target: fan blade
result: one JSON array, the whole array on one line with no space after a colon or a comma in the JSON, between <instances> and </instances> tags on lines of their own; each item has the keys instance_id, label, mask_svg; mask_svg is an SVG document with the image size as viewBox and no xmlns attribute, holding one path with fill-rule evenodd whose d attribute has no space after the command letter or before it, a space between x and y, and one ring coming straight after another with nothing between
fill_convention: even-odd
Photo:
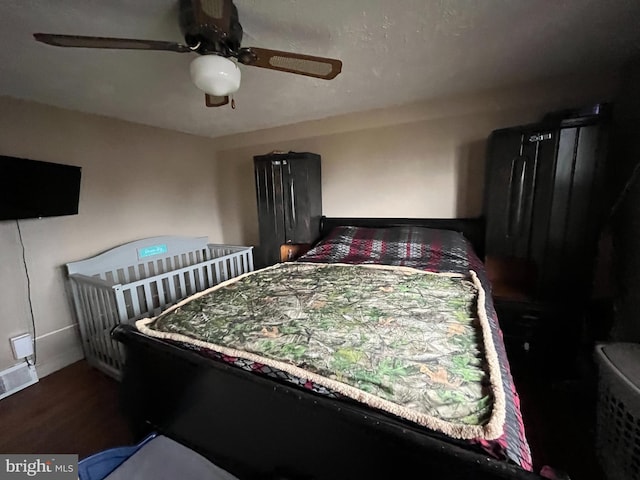
<instances>
[{"instance_id":1,"label":"fan blade","mask_svg":"<svg viewBox=\"0 0 640 480\"><path fill-rule=\"evenodd\" d=\"M229 103L229 96L224 96L222 97L205 94L205 103L207 107L216 107L223 106Z\"/></svg>"},{"instance_id":2,"label":"fan blade","mask_svg":"<svg viewBox=\"0 0 640 480\"><path fill-rule=\"evenodd\" d=\"M342 64L340 60L281 51L258 48L242 48L238 55L238 60L243 64L308 76L329 80L334 78L341 72Z\"/></svg>"},{"instance_id":3,"label":"fan blade","mask_svg":"<svg viewBox=\"0 0 640 480\"><path fill-rule=\"evenodd\" d=\"M146 40L117 38L101 37L37 33L33 35L37 41L51 45L62 47L97 48L108 49L126 49L171 51L181 53L193 51L187 46L173 42Z\"/></svg>"},{"instance_id":4,"label":"fan blade","mask_svg":"<svg viewBox=\"0 0 640 480\"><path fill-rule=\"evenodd\" d=\"M232 0L192 0L195 19L197 24L210 26L214 27L223 39L229 34L231 22L231 16L233 7Z\"/></svg>"}]
</instances>

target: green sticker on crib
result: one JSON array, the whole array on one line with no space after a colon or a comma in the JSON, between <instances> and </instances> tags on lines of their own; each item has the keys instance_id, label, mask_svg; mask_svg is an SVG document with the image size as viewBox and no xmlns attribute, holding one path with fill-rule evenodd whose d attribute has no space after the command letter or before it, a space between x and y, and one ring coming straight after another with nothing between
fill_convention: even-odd
<instances>
[{"instance_id":1,"label":"green sticker on crib","mask_svg":"<svg viewBox=\"0 0 640 480\"><path fill-rule=\"evenodd\" d=\"M140 259L161 254L167 253L168 249L166 244L158 244L160 245L155 245L138 249L138 258Z\"/></svg>"}]
</instances>

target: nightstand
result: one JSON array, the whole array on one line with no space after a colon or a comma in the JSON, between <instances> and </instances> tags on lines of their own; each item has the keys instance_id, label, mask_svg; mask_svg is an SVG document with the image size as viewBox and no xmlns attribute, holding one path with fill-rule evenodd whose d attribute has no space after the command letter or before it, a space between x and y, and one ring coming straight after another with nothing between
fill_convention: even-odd
<instances>
[{"instance_id":1,"label":"nightstand","mask_svg":"<svg viewBox=\"0 0 640 480\"><path fill-rule=\"evenodd\" d=\"M494 298L494 303L509 358L512 363L520 363L531 360L542 354L544 339L545 323L550 323L552 314L541 305L530 302L498 298Z\"/></svg>"},{"instance_id":2,"label":"nightstand","mask_svg":"<svg viewBox=\"0 0 640 480\"><path fill-rule=\"evenodd\" d=\"M285 244L282 244L280 248L280 262L294 261L309 250L311 246L310 244L296 244L289 243Z\"/></svg>"},{"instance_id":3,"label":"nightstand","mask_svg":"<svg viewBox=\"0 0 640 480\"><path fill-rule=\"evenodd\" d=\"M536 298L537 269L530 261L513 258L504 258L488 256L485 260L488 275L492 288L492 294L507 353L512 370L516 375L520 373L547 375L562 375L571 368L575 361L578 332L572 331L576 324L576 309L570 307L570 303L542 301Z\"/></svg>"},{"instance_id":4,"label":"nightstand","mask_svg":"<svg viewBox=\"0 0 640 480\"><path fill-rule=\"evenodd\" d=\"M522 300L513 300L494 296L494 303L512 371L516 376L521 374L560 378L572 375L576 365L579 333L576 329L576 312L566 305Z\"/></svg>"}]
</instances>

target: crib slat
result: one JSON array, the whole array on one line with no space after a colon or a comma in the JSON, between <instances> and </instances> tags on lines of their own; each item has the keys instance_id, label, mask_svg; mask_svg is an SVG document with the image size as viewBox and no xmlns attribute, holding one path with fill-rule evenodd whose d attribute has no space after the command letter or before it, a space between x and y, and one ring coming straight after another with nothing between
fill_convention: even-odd
<instances>
[{"instance_id":1,"label":"crib slat","mask_svg":"<svg viewBox=\"0 0 640 480\"><path fill-rule=\"evenodd\" d=\"M101 336L106 346L106 361L113 366L118 365L118 358L114 350L113 341L110 336L109 333L114 325L116 324L111 322L111 319L108 314L109 310L109 303L103 290L97 291L98 300L101 310L104 314L101 318Z\"/></svg>"},{"instance_id":2,"label":"crib slat","mask_svg":"<svg viewBox=\"0 0 640 480\"><path fill-rule=\"evenodd\" d=\"M82 283L74 282L78 293L77 299L79 307L79 319L83 324L82 328L87 332L83 338L85 348L91 352L84 352L91 356L95 355L93 343L93 331L91 321L91 315L87 303L85 287Z\"/></svg>"},{"instance_id":3,"label":"crib slat","mask_svg":"<svg viewBox=\"0 0 640 480\"><path fill-rule=\"evenodd\" d=\"M211 264L207 264L204 268L206 269L206 278L207 282L205 286L206 288L210 287L214 285L213 273L213 269Z\"/></svg>"},{"instance_id":4,"label":"crib slat","mask_svg":"<svg viewBox=\"0 0 640 480\"><path fill-rule=\"evenodd\" d=\"M118 317L113 300L113 296L107 290L102 290L105 307L106 316L110 331L118 322ZM111 346L111 351L113 352L113 356L116 360L117 367L120 368L124 360L124 356L117 342L110 338Z\"/></svg>"},{"instance_id":5,"label":"crib slat","mask_svg":"<svg viewBox=\"0 0 640 480\"><path fill-rule=\"evenodd\" d=\"M237 271L236 264L237 257L234 256L229 259L229 265L230 269L229 270L230 274L230 278L232 278L236 276L237 275L236 272Z\"/></svg>"},{"instance_id":6,"label":"crib slat","mask_svg":"<svg viewBox=\"0 0 640 480\"><path fill-rule=\"evenodd\" d=\"M100 319L99 310L97 306L97 298L94 294L96 289L93 286L85 285L84 293L90 314L91 340L92 338L96 353L100 354L98 358L104 362L105 361L105 357L104 353L106 349L106 344L100 334L101 330L100 325Z\"/></svg>"},{"instance_id":7,"label":"crib slat","mask_svg":"<svg viewBox=\"0 0 640 480\"><path fill-rule=\"evenodd\" d=\"M109 332L118 322L118 317L113 300L113 296L106 291L102 291L105 303L109 327ZM119 371L121 370L124 364L124 352L119 343L115 341L109 336L110 346L110 354L114 361L113 366Z\"/></svg>"},{"instance_id":8,"label":"crib slat","mask_svg":"<svg viewBox=\"0 0 640 480\"><path fill-rule=\"evenodd\" d=\"M125 322L128 318L128 314L125 296L124 295L124 290L122 285L117 285L111 288L115 297L115 301L117 306L117 311L119 318L119 322Z\"/></svg>"},{"instance_id":9,"label":"crib slat","mask_svg":"<svg viewBox=\"0 0 640 480\"><path fill-rule=\"evenodd\" d=\"M105 317L104 312L105 307L101 297L101 291L97 289L94 289L93 296L100 312L97 317L96 326L96 335L100 342L104 346L103 355L103 361L107 364L113 366L115 361L111 352L111 344L112 340L110 339L109 334L111 327Z\"/></svg>"},{"instance_id":10,"label":"crib slat","mask_svg":"<svg viewBox=\"0 0 640 480\"><path fill-rule=\"evenodd\" d=\"M158 307L162 307L168 303L165 297L164 282L161 278L156 282L158 297Z\"/></svg>"},{"instance_id":11,"label":"crib slat","mask_svg":"<svg viewBox=\"0 0 640 480\"><path fill-rule=\"evenodd\" d=\"M215 282L216 284L222 282L221 272L221 268L220 262L215 262L214 266L215 266L216 277Z\"/></svg>"},{"instance_id":12,"label":"crib slat","mask_svg":"<svg viewBox=\"0 0 640 480\"><path fill-rule=\"evenodd\" d=\"M229 279L228 266L228 262L225 258L225 260L221 262L222 272L222 281L227 281L225 280Z\"/></svg>"},{"instance_id":13,"label":"crib slat","mask_svg":"<svg viewBox=\"0 0 640 480\"><path fill-rule=\"evenodd\" d=\"M185 278L184 273L181 273L177 275L177 276L179 284L179 293L180 297L185 297L187 294Z\"/></svg>"},{"instance_id":14,"label":"crib slat","mask_svg":"<svg viewBox=\"0 0 640 480\"><path fill-rule=\"evenodd\" d=\"M188 294L190 295L196 293L197 289L195 282L195 277L193 268L187 271L188 281L189 279L188 286Z\"/></svg>"},{"instance_id":15,"label":"crib slat","mask_svg":"<svg viewBox=\"0 0 640 480\"><path fill-rule=\"evenodd\" d=\"M92 346L95 341L94 335L95 333L95 328L92 314L90 306L90 301L87 290L87 284L80 286L81 299L83 307L84 315L86 319L86 325L88 333L88 337L87 339Z\"/></svg>"},{"instance_id":16,"label":"crib slat","mask_svg":"<svg viewBox=\"0 0 640 480\"><path fill-rule=\"evenodd\" d=\"M167 278L168 296L167 294L165 304L173 303L175 301L176 297L176 280L175 275L171 275L171 276Z\"/></svg>"},{"instance_id":17,"label":"crib slat","mask_svg":"<svg viewBox=\"0 0 640 480\"><path fill-rule=\"evenodd\" d=\"M137 289L136 287L128 289L130 293L131 299L131 307L133 311L133 317L138 317L140 314L140 306L138 294Z\"/></svg>"},{"instance_id":18,"label":"crib slat","mask_svg":"<svg viewBox=\"0 0 640 480\"><path fill-rule=\"evenodd\" d=\"M253 271L254 269L253 257L253 253L251 249L246 253L246 255L248 259L248 271Z\"/></svg>"},{"instance_id":19,"label":"crib slat","mask_svg":"<svg viewBox=\"0 0 640 480\"><path fill-rule=\"evenodd\" d=\"M143 284L144 299L144 303L145 307L144 312L153 312L154 306L153 298L151 288L151 282L147 282Z\"/></svg>"},{"instance_id":20,"label":"crib slat","mask_svg":"<svg viewBox=\"0 0 640 480\"><path fill-rule=\"evenodd\" d=\"M87 338L86 323L86 317L85 313L82 308L82 306L78 282L77 282L72 278L70 278L70 283L72 291L72 297L75 309L78 319L78 323L81 335L83 350L87 356L87 348L85 339Z\"/></svg>"},{"instance_id":21,"label":"crib slat","mask_svg":"<svg viewBox=\"0 0 640 480\"><path fill-rule=\"evenodd\" d=\"M199 266L195 268L198 275L198 283L196 286L196 291L201 291L205 289L206 288L204 272L204 266Z\"/></svg>"}]
</instances>

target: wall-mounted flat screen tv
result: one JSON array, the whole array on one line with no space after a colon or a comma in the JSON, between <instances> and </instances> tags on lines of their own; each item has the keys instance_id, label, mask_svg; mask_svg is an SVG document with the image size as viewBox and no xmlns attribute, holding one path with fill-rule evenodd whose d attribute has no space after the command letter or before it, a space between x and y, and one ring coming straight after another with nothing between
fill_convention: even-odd
<instances>
[{"instance_id":1,"label":"wall-mounted flat screen tv","mask_svg":"<svg viewBox=\"0 0 640 480\"><path fill-rule=\"evenodd\" d=\"M0 220L9 220L71 215L78 214L81 175L80 167L6 156L0 156Z\"/></svg>"}]
</instances>

